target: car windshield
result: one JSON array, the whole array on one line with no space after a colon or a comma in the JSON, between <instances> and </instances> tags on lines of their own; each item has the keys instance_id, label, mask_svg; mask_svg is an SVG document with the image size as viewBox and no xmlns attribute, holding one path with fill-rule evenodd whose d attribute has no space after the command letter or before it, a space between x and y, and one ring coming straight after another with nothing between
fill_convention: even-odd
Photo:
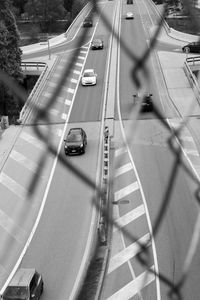
<instances>
[{"instance_id":1,"label":"car windshield","mask_svg":"<svg viewBox=\"0 0 200 300\"><path fill-rule=\"evenodd\" d=\"M68 135L66 141L69 142L80 142L82 139L80 134L76 134L72 133Z\"/></svg>"},{"instance_id":2,"label":"car windshield","mask_svg":"<svg viewBox=\"0 0 200 300\"><path fill-rule=\"evenodd\" d=\"M86 77L90 77L94 76L94 73L91 71L87 71L89 72L84 72L83 76Z\"/></svg>"},{"instance_id":3,"label":"car windshield","mask_svg":"<svg viewBox=\"0 0 200 300\"><path fill-rule=\"evenodd\" d=\"M24 300L28 299L28 291L27 287L10 286L9 285L3 295L3 299L6 300Z\"/></svg>"}]
</instances>

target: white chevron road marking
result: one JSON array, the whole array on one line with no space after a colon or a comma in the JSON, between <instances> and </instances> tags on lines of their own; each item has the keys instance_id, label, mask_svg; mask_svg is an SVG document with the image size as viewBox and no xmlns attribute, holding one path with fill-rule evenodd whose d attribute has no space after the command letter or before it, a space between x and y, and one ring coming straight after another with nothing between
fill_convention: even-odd
<instances>
[{"instance_id":1,"label":"white chevron road marking","mask_svg":"<svg viewBox=\"0 0 200 300\"><path fill-rule=\"evenodd\" d=\"M120 228L123 228L121 227L125 226L131 222L135 220L141 216L145 214L145 209L143 204L130 211L124 215L120 217L116 220L115 221ZM114 231L118 230L118 227L114 227L113 230Z\"/></svg>"},{"instance_id":2,"label":"white chevron road marking","mask_svg":"<svg viewBox=\"0 0 200 300\"><path fill-rule=\"evenodd\" d=\"M5 187L24 200L25 199L27 194L27 190L11 178L8 176L3 172L1 172L0 175L0 183L4 185Z\"/></svg>"},{"instance_id":3,"label":"white chevron road marking","mask_svg":"<svg viewBox=\"0 0 200 300\"><path fill-rule=\"evenodd\" d=\"M114 175L116 177L121 175L131 170L133 170L133 167L131 163L128 163L126 164L121 167L120 167L115 170Z\"/></svg>"},{"instance_id":4,"label":"white chevron road marking","mask_svg":"<svg viewBox=\"0 0 200 300\"><path fill-rule=\"evenodd\" d=\"M112 257L111 258L109 262L108 274L114 271L122 265L138 254L140 251L140 243L145 244L147 244L150 239L150 234L148 233L138 240L138 242L136 242L130 245L126 248L121 251Z\"/></svg>"},{"instance_id":5,"label":"white chevron road marking","mask_svg":"<svg viewBox=\"0 0 200 300\"><path fill-rule=\"evenodd\" d=\"M12 150L10 156L12 159L21 164L27 169L35 173L37 170L37 164L31 160L26 157L22 154L14 150Z\"/></svg>"},{"instance_id":6,"label":"white chevron road marking","mask_svg":"<svg viewBox=\"0 0 200 300\"><path fill-rule=\"evenodd\" d=\"M133 299L131 298L138 294L138 292L136 291L141 290L155 280L155 275L152 273L148 271L146 271L141 274L135 279L126 285L111 296L105 300L122 300ZM153 270L153 267L152 268Z\"/></svg>"},{"instance_id":7,"label":"white chevron road marking","mask_svg":"<svg viewBox=\"0 0 200 300\"><path fill-rule=\"evenodd\" d=\"M137 181L127 186L116 192L115 191L114 197L114 201L116 202L128 195L135 191L139 189L139 186Z\"/></svg>"},{"instance_id":8,"label":"white chevron road marking","mask_svg":"<svg viewBox=\"0 0 200 300\"><path fill-rule=\"evenodd\" d=\"M8 233L19 242L24 242L26 237L27 233L22 229L7 215L1 209L0 211L0 226Z\"/></svg>"}]
</instances>

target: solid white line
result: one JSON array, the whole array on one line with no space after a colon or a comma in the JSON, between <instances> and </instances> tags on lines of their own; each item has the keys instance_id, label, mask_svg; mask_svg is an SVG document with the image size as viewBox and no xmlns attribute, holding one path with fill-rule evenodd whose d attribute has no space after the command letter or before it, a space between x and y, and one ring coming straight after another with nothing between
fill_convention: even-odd
<instances>
[{"instance_id":1,"label":"solid white line","mask_svg":"<svg viewBox=\"0 0 200 300\"><path fill-rule=\"evenodd\" d=\"M27 194L27 190L23 187L10 177L8 176L3 172L1 172L0 175L0 183L6 187L8 189L19 197L24 200L25 199Z\"/></svg>"},{"instance_id":2,"label":"solid white line","mask_svg":"<svg viewBox=\"0 0 200 300\"><path fill-rule=\"evenodd\" d=\"M126 196L139 189L138 183L137 181L133 183L132 183L129 185L116 192L115 191L114 197L114 201L118 201Z\"/></svg>"},{"instance_id":3,"label":"solid white line","mask_svg":"<svg viewBox=\"0 0 200 300\"><path fill-rule=\"evenodd\" d=\"M149 243L148 246L150 246L150 234L148 233L145 235L139 239L138 238L138 242L135 242L130 245L126 248L121 251L112 257L111 258L109 262L108 272L107 273L109 274L114 271L128 261L137 255L141 250L140 243L142 244L146 244Z\"/></svg>"},{"instance_id":4,"label":"solid white line","mask_svg":"<svg viewBox=\"0 0 200 300\"><path fill-rule=\"evenodd\" d=\"M131 170L133 170L133 168L131 163L128 163L126 164L121 167L117 168L114 172L114 177L120 176L121 175Z\"/></svg>"},{"instance_id":5,"label":"solid white line","mask_svg":"<svg viewBox=\"0 0 200 300\"><path fill-rule=\"evenodd\" d=\"M130 211L124 215L120 217L116 220L114 221L116 222L118 226L113 228L113 231L118 230L118 227L120 227L121 229L124 225L125 226L131 222L135 220L145 214L145 209L143 204L141 204L141 205Z\"/></svg>"},{"instance_id":6,"label":"solid white line","mask_svg":"<svg viewBox=\"0 0 200 300\"><path fill-rule=\"evenodd\" d=\"M108 298L106 299L109 300L125 300L130 299L136 295L138 294L138 290L140 291L145 287L155 280L155 275L152 273L148 271L145 271L137 277L136 278L136 279L132 281ZM152 269L154 268L152 267L151 267Z\"/></svg>"},{"instance_id":7,"label":"solid white line","mask_svg":"<svg viewBox=\"0 0 200 300\"><path fill-rule=\"evenodd\" d=\"M156 248L154 239L153 235L153 231L150 217L147 204L141 182L140 181L139 175L136 168L129 146L126 136L123 126L123 123L120 109L119 92L119 67L118 67L117 76L118 74L117 83L118 81L117 96L117 109L119 117L119 122L121 130L123 140L127 148L128 154L133 166L138 183L141 194L145 208L147 221L151 237L152 237L151 242L152 240L152 247L154 263L156 274L159 274L158 262ZM160 283L159 278L160 277L156 276L156 290L157 300L161 300ZM118 57L118 66L121 66L120 65L120 54ZM120 52L120 46L119 48L119 54ZM141 295L139 295L140 297L141 299Z\"/></svg>"}]
</instances>

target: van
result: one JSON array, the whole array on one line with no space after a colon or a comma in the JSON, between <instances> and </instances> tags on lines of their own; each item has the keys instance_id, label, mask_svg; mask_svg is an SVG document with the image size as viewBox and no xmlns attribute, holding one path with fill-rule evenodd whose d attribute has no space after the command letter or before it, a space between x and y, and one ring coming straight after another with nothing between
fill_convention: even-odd
<instances>
[{"instance_id":1,"label":"van","mask_svg":"<svg viewBox=\"0 0 200 300\"><path fill-rule=\"evenodd\" d=\"M43 280L41 275L34 269L19 268L11 280L2 296L2 300L39 300L43 291Z\"/></svg>"}]
</instances>

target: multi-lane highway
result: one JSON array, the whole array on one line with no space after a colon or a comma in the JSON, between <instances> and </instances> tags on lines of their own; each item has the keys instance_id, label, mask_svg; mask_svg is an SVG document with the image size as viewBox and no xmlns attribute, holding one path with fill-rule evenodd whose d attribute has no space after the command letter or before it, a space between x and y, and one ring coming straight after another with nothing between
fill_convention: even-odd
<instances>
[{"instance_id":1,"label":"multi-lane highway","mask_svg":"<svg viewBox=\"0 0 200 300\"><path fill-rule=\"evenodd\" d=\"M137 73L142 88L153 94L153 102L163 115L162 121L154 113L138 114L138 106L142 89L138 90L132 74L136 61L148 47L158 18L155 8L150 1L134 1L134 5L127 5L125 1L99 1L100 10L110 22L111 28L115 22L121 41L117 46L115 61L116 67L112 80L108 83L110 43L112 33L105 25L101 16L94 14L94 26L88 29L81 27L81 20L77 23L67 41L52 50L58 57L57 62L49 76L38 99L37 103L40 108L47 108L48 118L41 119L36 128L45 133L51 128L49 141L55 148L57 155L53 157L35 133L33 122L35 115L31 110L26 124L19 133L10 156L3 169L0 180L2 217L1 226L5 242L0 253L2 286L15 266L34 267L42 274L44 281L44 292L42 299L52 300L75 299L87 265L90 252L95 243L96 229L96 210L91 203L96 194L95 188L89 186L57 160L59 153L96 184L101 181L102 147L104 108L107 90L112 89L112 97L115 101L114 124L111 149L113 182L110 198L111 212L121 231L114 226L109 242L110 254L100 299L170 299L169 293L170 287L163 279L169 280L170 284L176 284L181 278L198 213L195 197L196 184L180 166L174 180L169 182L174 174L175 158L167 142L171 134L163 122L172 127L180 124L181 114L174 106L168 94L159 59L159 51L176 49L173 39L170 43L161 42L153 49L145 64L149 76L145 77L143 72ZM70 127L81 127L87 132L88 144L85 155L73 157L64 157L63 140ZM196 255L188 277L181 288L183 299L198 299L199 259ZM97 74L97 85L84 87L80 83L80 75L85 68L93 68ZM58 96L52 106L48 106L49 100L66 68L73 60L74 64ZM168 191L170 200L156 234L152 232L161 206ZM26 195L33 177L42 163L44 163L37 185L36 191L30 198ZM140 250L140 242L148 245L148 256L144 256L146 263L142 266L136 255ZM90 50L90 42L95 37L104 40L104 49L95 51ZM197 121L191 120L187 141L195 139L189 132L196 132ZM85 37L79 48L78 56L74 57L78 42L86 31ZM133 11L134 19L126 20L125 16L128 11ZM139 92L139 96L134 103L133 95ZM153 272L164 275L161 280ZM198 106L194 113L199 114ZM30 53L26 58L35 55ZM113 91L111 84L115 87Z\"/></svg>"}]
</instances>

